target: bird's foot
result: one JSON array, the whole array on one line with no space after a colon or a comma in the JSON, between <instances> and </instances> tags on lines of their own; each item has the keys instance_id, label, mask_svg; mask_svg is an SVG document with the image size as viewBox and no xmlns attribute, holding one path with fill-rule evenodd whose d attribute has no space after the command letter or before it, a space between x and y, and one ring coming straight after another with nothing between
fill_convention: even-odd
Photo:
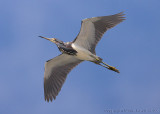
<instances>
[{"instance_id":1,"label":"bird's foot","mask_svg":"<svg viewBox=\"0 0 160 114\"><path fill-rule=\"evenodd\" d=\"M108 66L108 69L114 71L118 73L120 73L119 70L112 66Z\"/></svg>"},{"instance_id":2,"label":"bird's foot","mask_svg":"<svg viewBox=\"0 0 160 114\"><path fill-rule=\"evenodd\" d=\"M114 71L118 73L120 73L119 70L114 67L107 64L102 61L103 64L107 66L105 67L108 68L110 70Z\"/></svg>"}]
</instances>

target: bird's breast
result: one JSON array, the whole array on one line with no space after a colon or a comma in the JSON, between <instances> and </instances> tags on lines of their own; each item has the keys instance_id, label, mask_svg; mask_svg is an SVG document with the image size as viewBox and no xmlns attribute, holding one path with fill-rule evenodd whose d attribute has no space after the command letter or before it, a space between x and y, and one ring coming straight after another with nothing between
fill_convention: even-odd
<instances>
[{"instance_id":1,"label":"bird's breast","mask_svg":"<svg viewBox=\"0 0 160 114\"><path fill-rule=\"evenodd\" d=\"M77 51L76 56L77 58L81 60L93 61L96 59L94 57L95 55L91 53L91 52L84 48L76 44L72 43L71 45L73 49Z\"/></svg>"},{"instance_id":2,"label":"bird's breast","mask_svg":"<svg viewBox=\"0 0 160 114\"><path fill-rule=\"evenodd\" d=\"M59 47L58 47L61 52L69 55L76 55L77 51L71 48Z\"/></svg>"}]
</instances>

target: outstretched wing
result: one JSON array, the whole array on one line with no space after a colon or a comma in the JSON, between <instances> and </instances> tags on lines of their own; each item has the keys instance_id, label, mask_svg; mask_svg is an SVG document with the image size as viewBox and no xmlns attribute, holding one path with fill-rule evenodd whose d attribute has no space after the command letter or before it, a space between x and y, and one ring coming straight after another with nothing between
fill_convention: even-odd
<instances>
[{"instance_id":1,"label":"outstretched wing","mask_svg":"<svg viewBox=\"0 0 160 114\"><path fill-rule=\"evenodd\" d=\"M44 92L45 100L47 100L49 102L50 99L52 102L53 97L55 99L61 89L62 86L65 81L66 78L68 73L76 66L81 62L83 61L76 58L73 56L71 56L66 54L62 54L46 62L45 66L44 83Z\"/></svg>"},{"instance_id":2,"label":"outstretched wing","mask_svg":"<svg viewBox=\"0 0 160 114\"><path fill-rule=\"evenodd\" d=\"M113 27L118 24L124 20L125 20L123 16L124 15L123 12L119 13L114 15L98 17L95 17L82 20L81 27L81 29L78 35L74 41L73 42L78 45L84 47L86 49L87 49L93 53L95 53L95 48L97 44L105 32L109 29Z\"/></svg>"}]
</instances>

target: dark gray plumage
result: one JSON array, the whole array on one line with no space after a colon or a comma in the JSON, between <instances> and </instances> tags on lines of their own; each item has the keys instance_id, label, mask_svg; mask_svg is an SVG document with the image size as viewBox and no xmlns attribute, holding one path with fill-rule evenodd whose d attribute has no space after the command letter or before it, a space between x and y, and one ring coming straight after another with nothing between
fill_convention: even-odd
<instances>
[{"instance_id":1,"label":"dark gray plumage","mask_svg":"<svg viewBox=\"0 0 160 114\"><path fill-rule=\"evenodd\" d=\"M125 20L123 16L124 14L122 12L117 14L108 16L96 17L86 19L82 20L81 27L81 29L78 35L74 41L65 43L55 38L48 38L40 36L40 37L48 40L56 44L59 49L62 53L62 54L46 62L45 66L44 83L44 92L45 100L49 101L50 100L56 99L56 97L61 89L62 86L66 79L68 73L76 66L83 61L90 61L102 66L110 70L112 70L119 73L119 72L116 68L104 63L100 57L96 56L95 49L95 48L97 44L100 40L105 32L109 29L113 27L118 24L124 20Z\"/></svg>"},{"instance_id":2,"label":"dark gray plumage","mask_svg":"<svg viewBox=\"0 0 160 114\"><path fill-rule=\"evenodd\" d=\"M95 53L95 48L97 44L100 40L105 32L109 29L115 26L124 20L125 20L123 16L124 15L122 11L121 13L120 13L113 15L107 16L95 17L82 20L81 24L81 28L80 32L74 41L74 43L76 43L80 46L85 47L83 48L87 49L93 53Z\"/></svg>"},{"instance_id":3,"label":"dark gray plumage","mask_svg":"<svg viewBox=\"0 0 160 114\"><path fill-rule=\"evenodd\" d=\"M45 100L49 101L50 99L52 102L53 97L55 99L61 89L62 86L67 76L67 75L70 71L71 70L77 65L81 62L83 61L81 60L80 60L72 56L66 54L62 54L46 62L45 67L44 86L44 90Z\"/></svg>"}]
</instances>

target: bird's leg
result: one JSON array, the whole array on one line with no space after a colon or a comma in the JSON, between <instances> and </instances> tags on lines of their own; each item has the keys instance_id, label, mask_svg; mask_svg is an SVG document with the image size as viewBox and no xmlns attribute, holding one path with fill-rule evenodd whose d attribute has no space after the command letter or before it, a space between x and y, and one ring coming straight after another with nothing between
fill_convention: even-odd
<instances>
[{"instance_id":1,"label":"bird's leg","mask_svg":"<svg viewBox=\"0 0 160 114\"><path fill-rule=\"evenodd\" d=\"M105 64L103 65L100 64L98 64L104 67L110 69L108 70L112 70L118 73L120 73L119 70L114 67L107 64L102 61L100 62L103 64ZM106 65L107 66L103 66L105 65Z\"/></svg>"},{"instance_id":2,"label":"bird's leg","mask_svg":"<svg viewBox=\"0 0 160 114\"><path fill-rule=\"evenodd\" d=\"M96 61L93 62L97 64L102 66L108 69L117 72L117 73L120 73L118 69L116 69L115 67L111 66L103 62L101 58L99 57L96 58ZM102 63L102 64L99 63ZM103 65L102 65L103 64Z\"/></svg>"},{"instance_id":3,"label":"bird's leg","mask_svg":"<svg viewBox=\"0 0 160 114\"><path fill-rule=\"evenodd\" d=\"M99 62L98 65L99 65L108 69L109 69L109 67L101 64Z\"/></svg>"}]
</instances>

